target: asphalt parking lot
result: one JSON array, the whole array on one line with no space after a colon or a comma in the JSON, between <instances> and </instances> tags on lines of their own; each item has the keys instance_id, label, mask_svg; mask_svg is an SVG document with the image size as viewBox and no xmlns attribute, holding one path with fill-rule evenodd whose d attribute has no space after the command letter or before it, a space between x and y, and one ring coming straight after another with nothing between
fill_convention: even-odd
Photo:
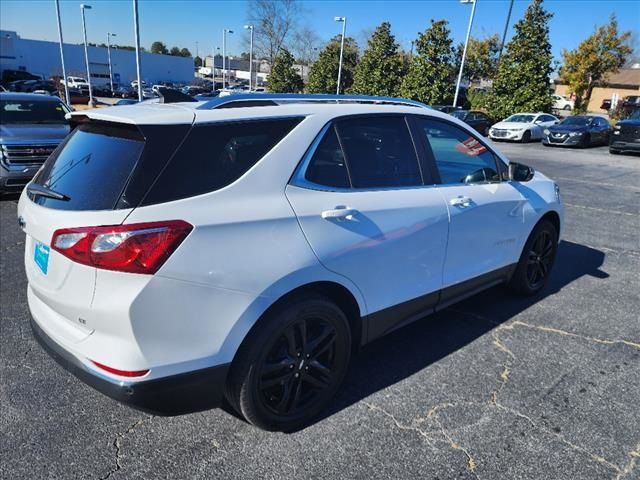
<instances>
[{"instance_id":1,"label":"asphalt parking lot","mask_svg":"<svg viewBox=\"0 0 640 480\"><path fill-rule=\"evenodd\" d=\"M546 148L539 144L498 146L513 159L535 167L558 181L566 207L565 228L550 286L538 297L525 300L508 296L500 286L398 331L366 348L356 359L347 380L331 408L316 424L294 434L263 433L221 409L176 417L154 417L125 407L92 390L56 365L31 337L23 263L23 236L16 223L16 199L4 199L0 204L0 302L2 313L0 337L0 477L10 479L231 478L357 478L623 480L640 478L640 157L610 155L605 147L577 150Z\"/></svg>"}]
</instances>

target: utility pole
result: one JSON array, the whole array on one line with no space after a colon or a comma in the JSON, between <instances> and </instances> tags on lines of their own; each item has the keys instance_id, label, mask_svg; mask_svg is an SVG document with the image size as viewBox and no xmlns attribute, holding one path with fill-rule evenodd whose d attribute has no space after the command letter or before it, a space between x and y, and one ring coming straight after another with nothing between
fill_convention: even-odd
<instances>
[{"instance_id":1,"label":"utility pole","mask_svg":"<svg viewBox=\"0 0 640 480\"><path fill-rule=\"evenodd\" d=\"M254 30L254 26L252 25L245 25L244 28L250 30L250 58L249 63L250 61L249 70L249 91L252 91L253 65L253 44Z\"/></svg>"},{"instance_id":2,"label":"utility pole","mask_svg":"<svg viewBox=\"0 0 640 480\"><path fill-rule=\"evenodd\" d=\"M502 55L506 39L507 32L510 21L510 17L511 17L514 0L510 0L510 4L507 17L503 34L499 53L498 58L498 63L499 63Z\"/></svg>"},{"instance_id":3,"label":"utility pole","mask_svg":"<svg viewBox=\"0 0 640 480\"><path fill-rule=\"evenodd\" d=\"M469 21L465 42L463 51L459 73L456 85L455 93L454 97L453 106L456 107L458 98L460 85L463 73L464 65L471 31L474 18L477 0L461 0L461 3L467 4L470 3L472 4L472 9Z\"/></svg>"},{"instance_id":4,"label":"utility pole","mask_svg":"<svg viewBox=\"0 0 640 480\"><path fill-rule=\"evenodd\" d=\"M336 94L338 95L340 94L341 78L342 67L344 46L346 27L346 21L347 23L346 17L342 16L337 16L333 19L338 22L342 22L343 24L342 28L341 43L339 62L339 68L337 82Z\"/></svg>"},{"instance_id":5,"label":"utility pole","mask_svg":"<svg viewBox=\"0 0 640 480\"><path fill-rule=\"evenodd\" d=\"M89 105L93 105L94 103L91 81L89 61L88 54L87 37L86 33L85 16L85 9L91 9L92 7L88 5L82 4L80 6L81 12L83 32L85 58L87 75L87 80L89 88Z\"/></svg>"},{"instance_id":6,"label":"utility pole","mask_svg":"<svg viewBox=\"0 0 640 480\"><path fill-rule=\"evenodd\" d=\"M65 94L65 101L70 107L71 101L69 95L69 88L68 90L66 71L64 57L63 41L63 37L61 23L61 19L59 5L59 0L55 0L56 13L57 19L59 39L60 52L62 69L63 82Z\"/></svg>"},{"instance_id":7,"label":"utility pole","mask_svg":"<svg viewBox=\"0 0 640 480\"><path fill-rule=\"evenodd\" d=\"M136 56L137 85L138 95L138 99L140 103L143 99L142 88L141 70L140 53L140 43L139 32L138 9L138 0L133 0L134 27Z\"/></svg>"},{"instance_id":8,"label":"utility pole","mask_svg":"<svg viewBox=\"0 0 640 480\"><path fill-rule=\"evenodd\" d=\"M110 48L110 37L114 37L118 35L114 34L108 32L107 35L108 60L109 71L110 87L113 96L113 83L112 64Z\"/></svg>"}]
</instances>

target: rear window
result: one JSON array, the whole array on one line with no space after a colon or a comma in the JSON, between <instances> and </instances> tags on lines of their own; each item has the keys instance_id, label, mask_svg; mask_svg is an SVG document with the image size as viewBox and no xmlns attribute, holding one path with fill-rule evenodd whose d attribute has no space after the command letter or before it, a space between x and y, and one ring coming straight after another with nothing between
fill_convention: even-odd
<instances>
[{"instance_id":1,"label":"rear window","mask_svg":"<svg viewBox=\"0 0 640 480\"><path fill-rule=\"evenodd\" d=\"M265 155L301 121L300 117L274 120L263 120L209 124L194 127L142 202L142 206L176 200L214 191L229 185L243 175Z\"/></svg>"},{"instance_id":2,"label":"rear window","mask_svg":"<svg viewBox=\"0 0 640 480\"><path fill-rule=\"evenodd\" d=\"M129 178L139 159L144 147L144 139L137 128L126 126L111 126L95 124L87 124L79 126L48 159L34 181L70 198L67 202L42 196L30 197L35 203L51 208L63 210L105 210L114 208Z\"/></svg>"}]
</instances>

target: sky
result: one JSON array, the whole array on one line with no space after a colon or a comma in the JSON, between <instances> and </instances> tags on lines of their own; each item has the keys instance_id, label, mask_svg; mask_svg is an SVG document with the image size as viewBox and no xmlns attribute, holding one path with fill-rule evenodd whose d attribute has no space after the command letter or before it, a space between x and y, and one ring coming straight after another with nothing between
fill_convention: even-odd
<instances>
[{"instance_id":1,"label":"sky","mask_svg":"<svg viewBox=\"0 0 640 480\"><path fill-rule=\"evenodd\" d=\"M340 32L341 25L333 20L334 16L347 16L347 36L352 36L361 44L365 42L365 35L382 22L389 21L397 41L408 51L416 33L427 29L430 19L445 19L449 21L453 39L457 43L464 41L471 7L456 0L341 0L302 0L303 12L300 16L300 26L309 25L324 42ZM248 2L243 0L228 1L220 0L139 0L139 16L141 45L147 48L156 40L163 41L169 49L173 46L186 47L196 56L196 51L202 56L221 46L223 28L233 29L235 33L227 37L228 54L237 55L246 49L246 32L243 27L247 20ZM559 61L562 50L575 48L599 24L605 23L611 14L617 14L620 29L635 31L637 40L640 27L640 0L545 0L545 7L554 14L550 24L550 35L554 55ZM14 31L23 38L58 41L54 0L0 0L0 29ZM111 42L126 45L134 45L132 0L83 0L93 7L86 12L88 42L106 43L107 31L118 36ZM473 36L481 37L495 33L502 35L508 11L508 0L478 0L472 32ZM82 33L79 0L61 0L62 29L65 43L82 43ZM513 33L512 25L523 16L529 0L515 0L508 37Z\"/></svg>"}]
</instances>

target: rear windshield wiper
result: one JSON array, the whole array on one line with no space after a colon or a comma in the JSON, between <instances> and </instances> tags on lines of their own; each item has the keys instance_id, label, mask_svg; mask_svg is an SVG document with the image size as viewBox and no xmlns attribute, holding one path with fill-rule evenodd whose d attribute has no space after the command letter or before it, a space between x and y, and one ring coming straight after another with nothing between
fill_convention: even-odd
<instances>
[{"instance_id":1,"label":"rear windshield wiper","mask_svg":"<svg viewBox=\"0 0 640 480\"><path fill-rule=\"evenodd\" d=\"M71 200L71 198L63 194L50 189L44 186L38 184L30 183L27 187L27 193L36 196L41 196L50 198L62 201L67 201Z\"/></svg>"}]
</instances>

